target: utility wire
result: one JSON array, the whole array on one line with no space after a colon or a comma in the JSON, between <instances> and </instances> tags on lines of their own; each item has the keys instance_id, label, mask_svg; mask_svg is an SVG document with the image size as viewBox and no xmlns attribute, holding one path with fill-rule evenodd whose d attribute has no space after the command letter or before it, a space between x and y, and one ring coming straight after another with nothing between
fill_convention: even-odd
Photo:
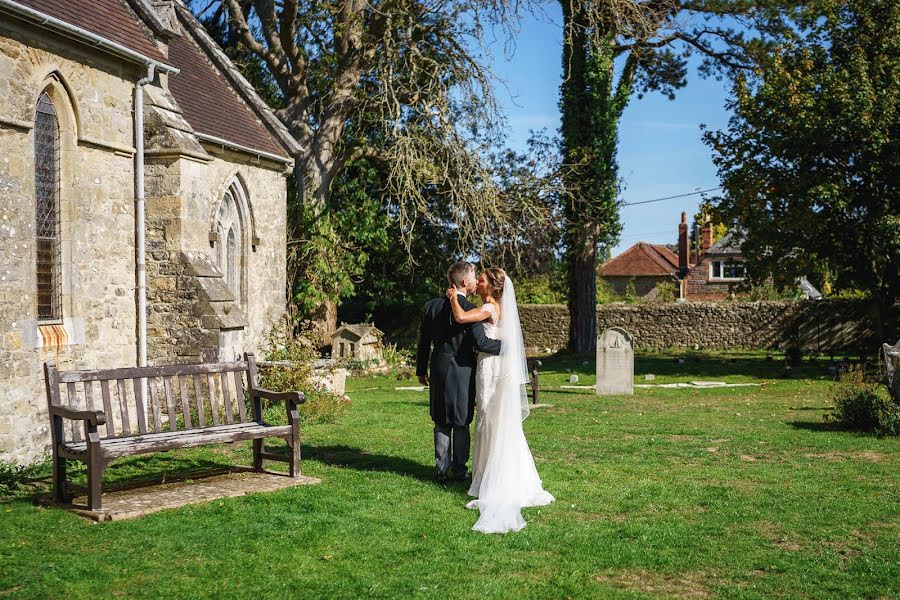
<instances>
[{"instance_id":1,"label":"utility wire","mask_svg":"<svg viewBox=\"0 0 900 600\"><path fill-rule=\"evenodd\" d=\"M699 190L694 192L671 196L636 202L626 203L621 204L622 207L629 206L639 205L686 197L705 193L721 189L721 187L716 187L703 190Z\"/></svg>"}]
</instances>

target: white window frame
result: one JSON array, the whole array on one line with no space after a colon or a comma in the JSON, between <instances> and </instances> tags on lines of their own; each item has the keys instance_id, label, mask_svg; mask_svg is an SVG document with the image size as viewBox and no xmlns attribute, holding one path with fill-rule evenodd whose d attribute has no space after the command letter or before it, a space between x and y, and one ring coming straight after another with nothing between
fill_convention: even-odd
<instances>
[{"instance_id":1,"label":"white window frame","mask_svg":"<svg viewBox=\"0 0 900 600\"><path fill-rule=\"evenodd\" d=\"M745 280L746 275L739 277L734 277L714 276L714 270L715 264L719 263L719 272L722 273L724 272L723 268L726 263L730 263L742 265L746 274L746 268L745 261L741 260L725 259L714 259L710 261L709 268L709 281L716 282L736 282Z\"/></svg>"}]
</instances>

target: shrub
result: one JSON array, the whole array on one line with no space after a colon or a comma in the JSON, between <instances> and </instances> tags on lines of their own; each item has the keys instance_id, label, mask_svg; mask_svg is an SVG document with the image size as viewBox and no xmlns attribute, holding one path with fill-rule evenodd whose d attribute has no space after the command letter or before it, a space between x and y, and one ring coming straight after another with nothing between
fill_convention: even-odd
<instances>
[{"instance_id":1,"label":"shrub","mask_svg":"<svg viewBox=\"0 0 900 600\"><path fill-rule=\"evenodd\" d=\"M859 369L852 369L843 375L840 381L833 389L830 398L834 406L831 413L826 416L827 420L838 423L848 429L866 432L873 432L879 435L900 435L900 406L892 400L883 385L879 383L867 381L863 371Z\"/></svg>"},{"instance_id":2,"label":"shrub","mask_svg":"<svg viewBox=\"0 0 900 600\"><path fill-rule=\"evenodd\" d=\"M414 355L412 351L404 348L400 348L395 344L388 344L383 348L382 355L384 360L387 365L393 368L398 368L402 369L411 366L413 363Z\"/></svg>"},{"instance_id":3,"label":"shrub","mask_svg":"<svg viewBox=\"0 0 900 600\"><path fill-rule=\"evenodd\" d=\"M275 326L269 336L266 358L271 364L260 369L260 386L275 391L288 391L295 390L304 392L306 400L298 409L304 423L332 423L340 416L350 403L348 398L323 389L316 381L314 369L318 356L309 334L310 330L308 326L302 327L299 336L289 332L294 328L286 328ZM270 404L265 413L266 419L274 423L284 423L288 419L281 402Z\"/></svg>"},{"instance_id":4,"label":"shrub","mask_svg":"<svg viewBox=\"0 0 900 600\"><path fill-rule=\"evenodd\" d=\"M0 500L7 500L29 494L36 490L36 481L47 477L50 472L49 460L45 456L45 460L29 465L21 466L12 461L0 460Z\"/></svg>"},{"instance_id":5,"label":"shrub","mask_svg":"<svg viewBox=\"0 0 900 600\"><path fill-rule=\"evenodd\" d=\"M675 283L668 281L670 282L658 282L655 287L656 293L655 300L659 302L674 302L676 298L676 288Z\"/></svg>"},{"instance_id":6,"label":"shrub","mask_svg":"<svg viewBox=\"0 0 900 600\"><path fill-rule=\"evenodd\" d=\"M554 273L518 279L515 284L517 299L520 304L561 304L567 301L566 295L554 285L553 277L558 275Z\"/></svg>"}]
</instances>

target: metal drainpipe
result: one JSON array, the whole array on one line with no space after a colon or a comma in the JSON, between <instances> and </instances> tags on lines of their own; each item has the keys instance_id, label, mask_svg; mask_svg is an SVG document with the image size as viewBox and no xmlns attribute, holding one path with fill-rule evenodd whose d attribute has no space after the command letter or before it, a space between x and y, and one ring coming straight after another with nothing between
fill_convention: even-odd
<instances>
[{"instance_id":1,"label":"metal drainpipe","mask_svg":"<svg viewBox=\"0 0 900 600\"><path fill-rule=\"evenodd\" d=\"M147 366L147 309L146 286L145 218L144 166L143 109L143 86L153 81L156 67L155 63L148 63L147 76L137 81L135 85L134 97L135 160L136 246L137 256L136 262L138 301L138 366Z\"/></svg>"}]
</instances>

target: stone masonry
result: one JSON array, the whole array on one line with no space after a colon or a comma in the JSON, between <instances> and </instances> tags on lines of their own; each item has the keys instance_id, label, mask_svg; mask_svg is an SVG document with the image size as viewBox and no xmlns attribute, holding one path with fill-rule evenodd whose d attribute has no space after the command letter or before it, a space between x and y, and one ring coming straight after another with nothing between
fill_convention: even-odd
<instances>
[{"instance_id":1,"label":"stone masonry","mask_svg":"<svg viewBox=\"0 0 900 600\"><path fill-rule=\"evenodd\" d=\"M624 328L634 336L635 347L645 349L690 348L717 349L743 348L748 349L784 349L796 344L806 351L833 352L872 350L875 345L868 302L846 300L821 301L722 302L701 302L612 304L597 306L597 331L616 326ZM519 309L526 346L531 351L559 350L566 346L569 322L567 307L561 305L521 305Z\"/></svg>"}]
</instances>

